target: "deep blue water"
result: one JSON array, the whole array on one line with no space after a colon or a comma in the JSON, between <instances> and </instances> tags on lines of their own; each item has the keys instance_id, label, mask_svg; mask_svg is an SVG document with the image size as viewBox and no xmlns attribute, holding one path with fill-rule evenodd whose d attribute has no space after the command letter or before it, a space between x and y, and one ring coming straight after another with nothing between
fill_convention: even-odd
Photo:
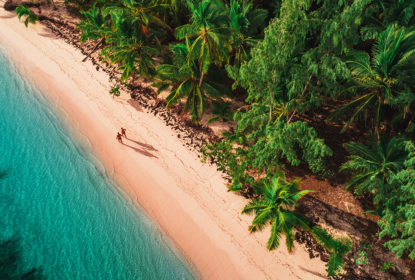
<instances>
[{"instance_id":1,"label":"deep blue water","mask_svg":"<svg viewBox=\"0 0 415 280\"><path fill-rule=\"evenodd\" d=\"M7 170L7 175L5 179L0 180L0 242L16 235L20 238L24 263L28 267L41 267L45 279L106 279L195 279L193 273L154 224L126 198L113 182L107 178L101 166L85 148L75 141L43 96L17 73L7 59L0 48L0 170Z\"/></svg>"}]
</instances>

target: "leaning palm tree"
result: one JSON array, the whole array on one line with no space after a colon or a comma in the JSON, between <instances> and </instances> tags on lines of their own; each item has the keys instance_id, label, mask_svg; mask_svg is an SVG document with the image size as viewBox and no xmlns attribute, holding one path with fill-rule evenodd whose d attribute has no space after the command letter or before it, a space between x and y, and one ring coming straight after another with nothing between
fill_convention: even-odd
<instances>
[{"instance_id":1,"label":"leaning palm tree","mask_svg":"<svg viewBox=\"0 0 415 280\"><path fill-rule=\"evenodd\" d=\"M346 150L350 153L349 160L341 166L340 171L346 171L352 173L354 176L346 187L347 189L354 188L356 193L366 193L375 192L375 202L378 203L383 194L390 185L390 181L393 175L394 174L403 168L407 155L405 151L405 140L398 138L393 138L388 141L382 139L378 140L374 138L370 147L363 144L354 142L347 143L345 146Z\"/></svg>"},{"instance_id":2,"label":"leaning palm tree","mask_svg":"<svg viewBox=\"0 0 415 280\"><path fill-rule=\"evenodd\" d=\"M171 88L171 93L166 97L167 107L177 103L181 98L186 98L186 101L184 111L190 111L193 120L196 124L202 115L203 115L207 104L210 100L220 100L222 95L228 93L228 90L223 86L216 83L208 78L203 79L200 84L201 71L197 61L188 61L189 49L189 44L187 40L187 45L179 44L170 46L170 49L173 54L173 64L163 64L157 67L156 81L153 85L158 87L158 93L166 89Z\"/></svg>"},{"instance_id":3,"label":"leaning palm tree","mask_svg":"<svg viewBox=\"0 0 415 280\"><path fill-rule=\"evenodd\" d=\"M97 2L92 9L86 12L82 12L84 17L79 26L82 31L82 40L91 39L96 40L100 39L91 53L97 49L101 44L105 45L101 52L102 56L113 64L115 63L119 64L119 68L122 72L121 80L124 82L136 72L143 76L152 76L154 73L154 62L153 57L159 53L160 42L158 37L163 28L169 28L158 16L159 8L163 6L161 1L141 0L123 0L117 2L105 4L106 3Z\"/></svg>"},{"instance_id":4,"label":"leaning palm tree","mask_svg":"<svg viewBox=\"0 0 415 280\"><path fill-rule=\"evenodd\" d=\"M229 45L230 31L228 24L228 18L225 13L225 8L221 1L203 0L199 1L187 1L187 5L189 8L191 15L190 24L188 24L178 27L176 31L176 37L180 40L185 38L190 39L194 39L189 49L189 60L198 59L200 71L199 87L202 85L205 74L208 72L209 66L212 62L220 64L227 59L229 53L230 43Z\"/></svg>"},{"instance_id":5,"label":"leaning palm tree","mask_svg":"<svg viewBox=\"0 0 415 280\"><path fill-rule=\"evenodd\" d=\"M352 109L353 114L346 123L343 130L347 128L352 121L360 114L366 112L375 112L373 120L376 135L379 137L379 124L381 117L381 109L385 106L392 104L396 105L398 109L406 112L411 104L400 102L397 105L396 98L401 95L405 95L408 90L415 85L415 81L413 78L415 74L415 29L410 29L400 28L395 25L390 25L384 32L379 35L378 41L373 50L371 56L363 52L355 52L351 53L347 61L350 68L355 85L351 88L355 90L361 95L337 111L335 115L340 115Z\"/></svg>"},{"instance_id":6,"label":"leaning palm tree","mask_svg":"<svg viewBox=\"0 0 415 280\"><path fill-rule=\"evenodd\" d=\"M82 61L86 61L94 52L98 50L101 45L105 44L105 37L106 31L110 29L110 19L108 15L104 15L102 9L98 7L95 3L94 6L90 10L86 11L81 11L83 18L79 24L78 23L78 28L82 31L80 39L83 42L89 39L92 40L100 40L96 44L94 48L90 51Z\"/></svg>"},{"instance_id":7,"label":"leaning palm tree","mask_svg":"<svg viewBox=\"0 0 415 280\"><path fill-rule=\"evenodd\" d=\"M292 250L294 238L293 228L297 227L310 230L306 218L292 210L301 198L312 190L299 190L299 179L290 182L286 182L285 174L281 172L274 177L270 183L265 182L262 186L258 188L257 192L260 196L260 198L248 203L241 213L246 214L254 213L255 216L249 229L252 233L263 229L266 225L271 224L271 234L266 247L270 250L277 248L282 234L286 236L286 243L288 251Z\"/></svg>"}]
</instances>

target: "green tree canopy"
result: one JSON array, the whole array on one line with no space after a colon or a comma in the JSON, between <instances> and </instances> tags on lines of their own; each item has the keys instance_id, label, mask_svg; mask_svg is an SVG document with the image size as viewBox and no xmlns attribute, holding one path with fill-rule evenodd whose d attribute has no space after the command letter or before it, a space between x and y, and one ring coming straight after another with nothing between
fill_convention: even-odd
<instances>
[{"instance_id":1,"label":"green tree canopy","mask_svg":"<svg viewBox=\"0 0 415 280\"><path fill-rule=\"evenodd\" d=\"M262 228L271 222L271 234L267 244L267 249L272 250L278 247L282 235L286 236L286 243L288 251L292 250L294 238L293 229L295 227L309 229L308 223L305 217L293 211L293 207L297 205L299 199L312 191L308 190L299 191L299 179L290 182L286 182L285 176L282 172L273 177L270 183L265 182L257 188L257 192L261 197L249 203L245 207L241 213L246 214L254 213L255 216L249 229L253 232L264 229Z\"/></svg>"}]
</instances>

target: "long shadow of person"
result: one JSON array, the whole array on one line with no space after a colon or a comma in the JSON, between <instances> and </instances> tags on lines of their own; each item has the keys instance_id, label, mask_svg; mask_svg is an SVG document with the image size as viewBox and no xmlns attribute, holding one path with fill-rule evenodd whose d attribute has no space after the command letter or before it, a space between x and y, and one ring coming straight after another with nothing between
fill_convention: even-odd
<instances>
[{"instance_id":1,"label":"long shadow of person","mask_svg":"<svg viewBox=\"0 0 415 280\"><path fill-rule=\"evenodd\" d=\"M159 151L152 146L153 145L142 143L138 141L127 138L128 140L137 144L143 147L148 150L153 151Z\"/></svg>"},{"instance_id":2,"label":"long shadow of person","mask_svg":"<svg viewBox=\"0 0 415 280\"><path fill-rule=\"evenodd\" d=\"M125 143L123 143L123 145L128 147L141 154L145 156L150 157L158 158L158 157L149 152L145 150L139 149L135 147L129 145Z\"/></svg>"}]
</instances>

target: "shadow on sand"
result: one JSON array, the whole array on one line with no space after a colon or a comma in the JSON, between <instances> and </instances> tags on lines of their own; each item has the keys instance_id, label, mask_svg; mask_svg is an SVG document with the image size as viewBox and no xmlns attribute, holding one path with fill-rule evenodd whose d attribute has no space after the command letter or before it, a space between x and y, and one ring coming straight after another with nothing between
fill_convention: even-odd
<instances>
[{"instance_id":1,"label":"shadow on sand","mask_svg":"<svg viewBox=\"0 0 415 280\"><path fill-rule=\"evenodd\" d=\"M157 151L155 152L159 151L152 146L152 145L139 142L140 141L136 141L128 138L126 139L137 144L138 145L142 146L143 147L147 150L152 151Z\"/></svg>"},{"instance_id":2,"label":"shadow on sand","mask_svg":"<svg viewBox=\"0 0 415 280\"><path fill-rule=\"evenodd\" d=\"M301 265L298 267L304 271L306 271L320 278L317 279L330 279L329 277L318 272L313 271L303 267Z\"/></svg>"},{"instance_id":3,"label":"shadow on sand","mask_svg":"<svg viewBox=\"0 0 415 280\"><path fill-rule=\"evenodd\" d=\"M148 157L158 158L158 157L147 151L146 150L137 148L129 145L125 143L121 143L125 146L130 148L136 152Z\"/></svg>"},{"instance_id":4,"label":"shadow on sand","mask_svg":"<svg viewBox=\"0 0 415 280\"><path fill-rule=\"evenodd\" d=\"M54 39L59 39L59 37L53 33L48 28L44 27L41 34L40 32L39 34L40 36L49 38Z\"/></svg>"},{"instance_id":5,"label":"shadow on sand","mask_svg":"<svg viewBox=\"0 0 415 280\"><path fill-rule=\"evenodd\" d=\"M15 13L11 13L8 15L4 15L0 16L0 19L7 19L16 17L17 19L17 15Z\"/></svg>"}]
</instances>

